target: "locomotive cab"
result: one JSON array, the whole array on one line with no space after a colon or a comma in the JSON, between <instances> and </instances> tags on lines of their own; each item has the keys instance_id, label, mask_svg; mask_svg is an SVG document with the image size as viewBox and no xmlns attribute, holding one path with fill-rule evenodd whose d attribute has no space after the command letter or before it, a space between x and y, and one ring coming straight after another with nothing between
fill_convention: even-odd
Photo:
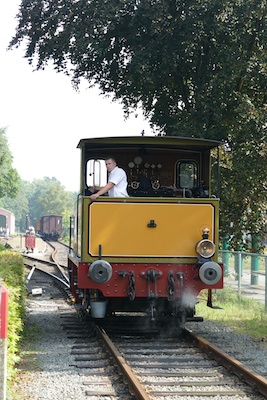
<instances>
[{"instance_id":1,"label":"locomotive cab","mask_svg":"<svg viewBox=\"0 0 267 400\"><path fill-rule=\"evenodd\" d=\"M181 145L180 153L171 148L171 140L169 148L162 148L154 146L144 148L143 146L128 148L121 147L113 150L111 147L111 154L116 160L118 165L126 171L128 178L128 192L130 196L153 197L210 197L210 148L204 147L199 151L194 151L185 145L183 150ZM85 195L89 195L107 184L107 174L105 164L105 159L109 153L104 152L90 155L85 149L82 159L81 192ZM86 143L82 140L79 145L83 149Z\"/></svg>"},{"instance_id":2,"label":"locomotive cab","mask_svg":"<svg viewBox=\"0 0 267 400\"><path fill-rule=\"evenodd\" d=\"M88 309L93 317L97 316L94 310L96 303L101 303L103 317L121 312L138 312L147 313L153 319L159 319L166 316L178 321L194 317L198 293L204 289L218 289L223 287L223 266L217 262L218 248L219 200L212 188L211 171L211 151L218 146L218 142L199 139L162 136L164 137L133 137L82 139L77 146L81 151L81 166L80 193L77 200L75 217L73 221L71 244L72 250L68 260L71 286L76 301ZM128 178L128 197L119 198L102 196L92 203L90 195L106 184L108 178L105 166L105 159L110 156L115 157L118 166L124 169Z\"/></svg>"}]
</instances>

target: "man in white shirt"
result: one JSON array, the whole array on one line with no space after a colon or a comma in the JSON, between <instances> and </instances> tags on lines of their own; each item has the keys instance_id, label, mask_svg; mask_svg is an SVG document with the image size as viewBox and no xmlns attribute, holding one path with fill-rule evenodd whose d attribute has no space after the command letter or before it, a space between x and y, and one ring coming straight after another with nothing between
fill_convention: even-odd
<instances>
[{"instance_id":1,"label":"man in white shirt","mask_svg":"<svg viewBox=\"0 0 267 400\"><path fill-rule=\"evenodd\" d=\"M90 198L93 201L97 199L100 196L108 192L110 197L129 197L127 191L127 177L125 171L121 168L118 167L114 158L110 157L105 160L106 166L108 173L108 183L96 193L91 195Z\"/></svg>"}]
</instances>

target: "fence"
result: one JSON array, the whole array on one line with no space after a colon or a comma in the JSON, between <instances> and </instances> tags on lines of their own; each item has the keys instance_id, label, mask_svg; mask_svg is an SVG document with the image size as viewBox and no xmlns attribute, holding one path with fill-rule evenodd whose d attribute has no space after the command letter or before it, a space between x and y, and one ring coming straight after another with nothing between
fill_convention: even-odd
<instances>
[{"instance_id":1,"label":"fence","mask_svg":"<svg viewBox=\"0 0 267 400\"><path fill-rule=\"evenodd\" d=\"M2 284L1 279L0 280L0 361L1 359L0 366L0 400L6 400L6 392L7 370L7 336L8 314L8 292Z\"/></svg>"},{"instance_id":2,"label":"fence","mask_svg":"<svg viewBox=\"0 0 267 400\"><path fill-rule=\"evenodd\" d=\"M258 295L265 305L265 310L267 313L267 255L243 252L241 251L235 251L219 250L219 259L224 265L224 270L225 282L232 283L231 277L237 284L238 295L241 296L242 289L246 288L246 292L248 296L253 297L253 293L257 290Z\"/></svg>"}]
</instances>

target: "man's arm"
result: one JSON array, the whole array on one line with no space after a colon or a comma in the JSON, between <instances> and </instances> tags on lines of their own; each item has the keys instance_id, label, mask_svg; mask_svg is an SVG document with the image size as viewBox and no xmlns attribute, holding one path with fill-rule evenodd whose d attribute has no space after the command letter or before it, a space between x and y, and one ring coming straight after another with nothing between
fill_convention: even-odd
<instances>
[{"instance_id":1,"label":"man's arm","mask_svg":"<svg viewBox=\"0 0 267 400\"><path fill-rule=\"evenodd\" d=\"M108 182L107 184L96 193L91 195L90 198L93 202L95 200L100 196L106 193L112 188L116 185L112 182Z\"/></svg>"}]
</instances>

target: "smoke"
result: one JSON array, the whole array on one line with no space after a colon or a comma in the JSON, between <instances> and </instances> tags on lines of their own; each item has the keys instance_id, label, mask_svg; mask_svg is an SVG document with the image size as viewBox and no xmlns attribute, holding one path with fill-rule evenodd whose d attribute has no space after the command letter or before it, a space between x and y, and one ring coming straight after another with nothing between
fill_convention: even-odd
<instances>
[{"instance_id":1,"label":"smoke","mask_svg":"<svg viewBox=\"0 0 267 400\"><path fill-rule=\"evenodd\" d=\"M188 308L194 308L197 302L197 299L195 295L191 292L184 292L182 298L182 306Z\"/></svg>"}]
</instances>

